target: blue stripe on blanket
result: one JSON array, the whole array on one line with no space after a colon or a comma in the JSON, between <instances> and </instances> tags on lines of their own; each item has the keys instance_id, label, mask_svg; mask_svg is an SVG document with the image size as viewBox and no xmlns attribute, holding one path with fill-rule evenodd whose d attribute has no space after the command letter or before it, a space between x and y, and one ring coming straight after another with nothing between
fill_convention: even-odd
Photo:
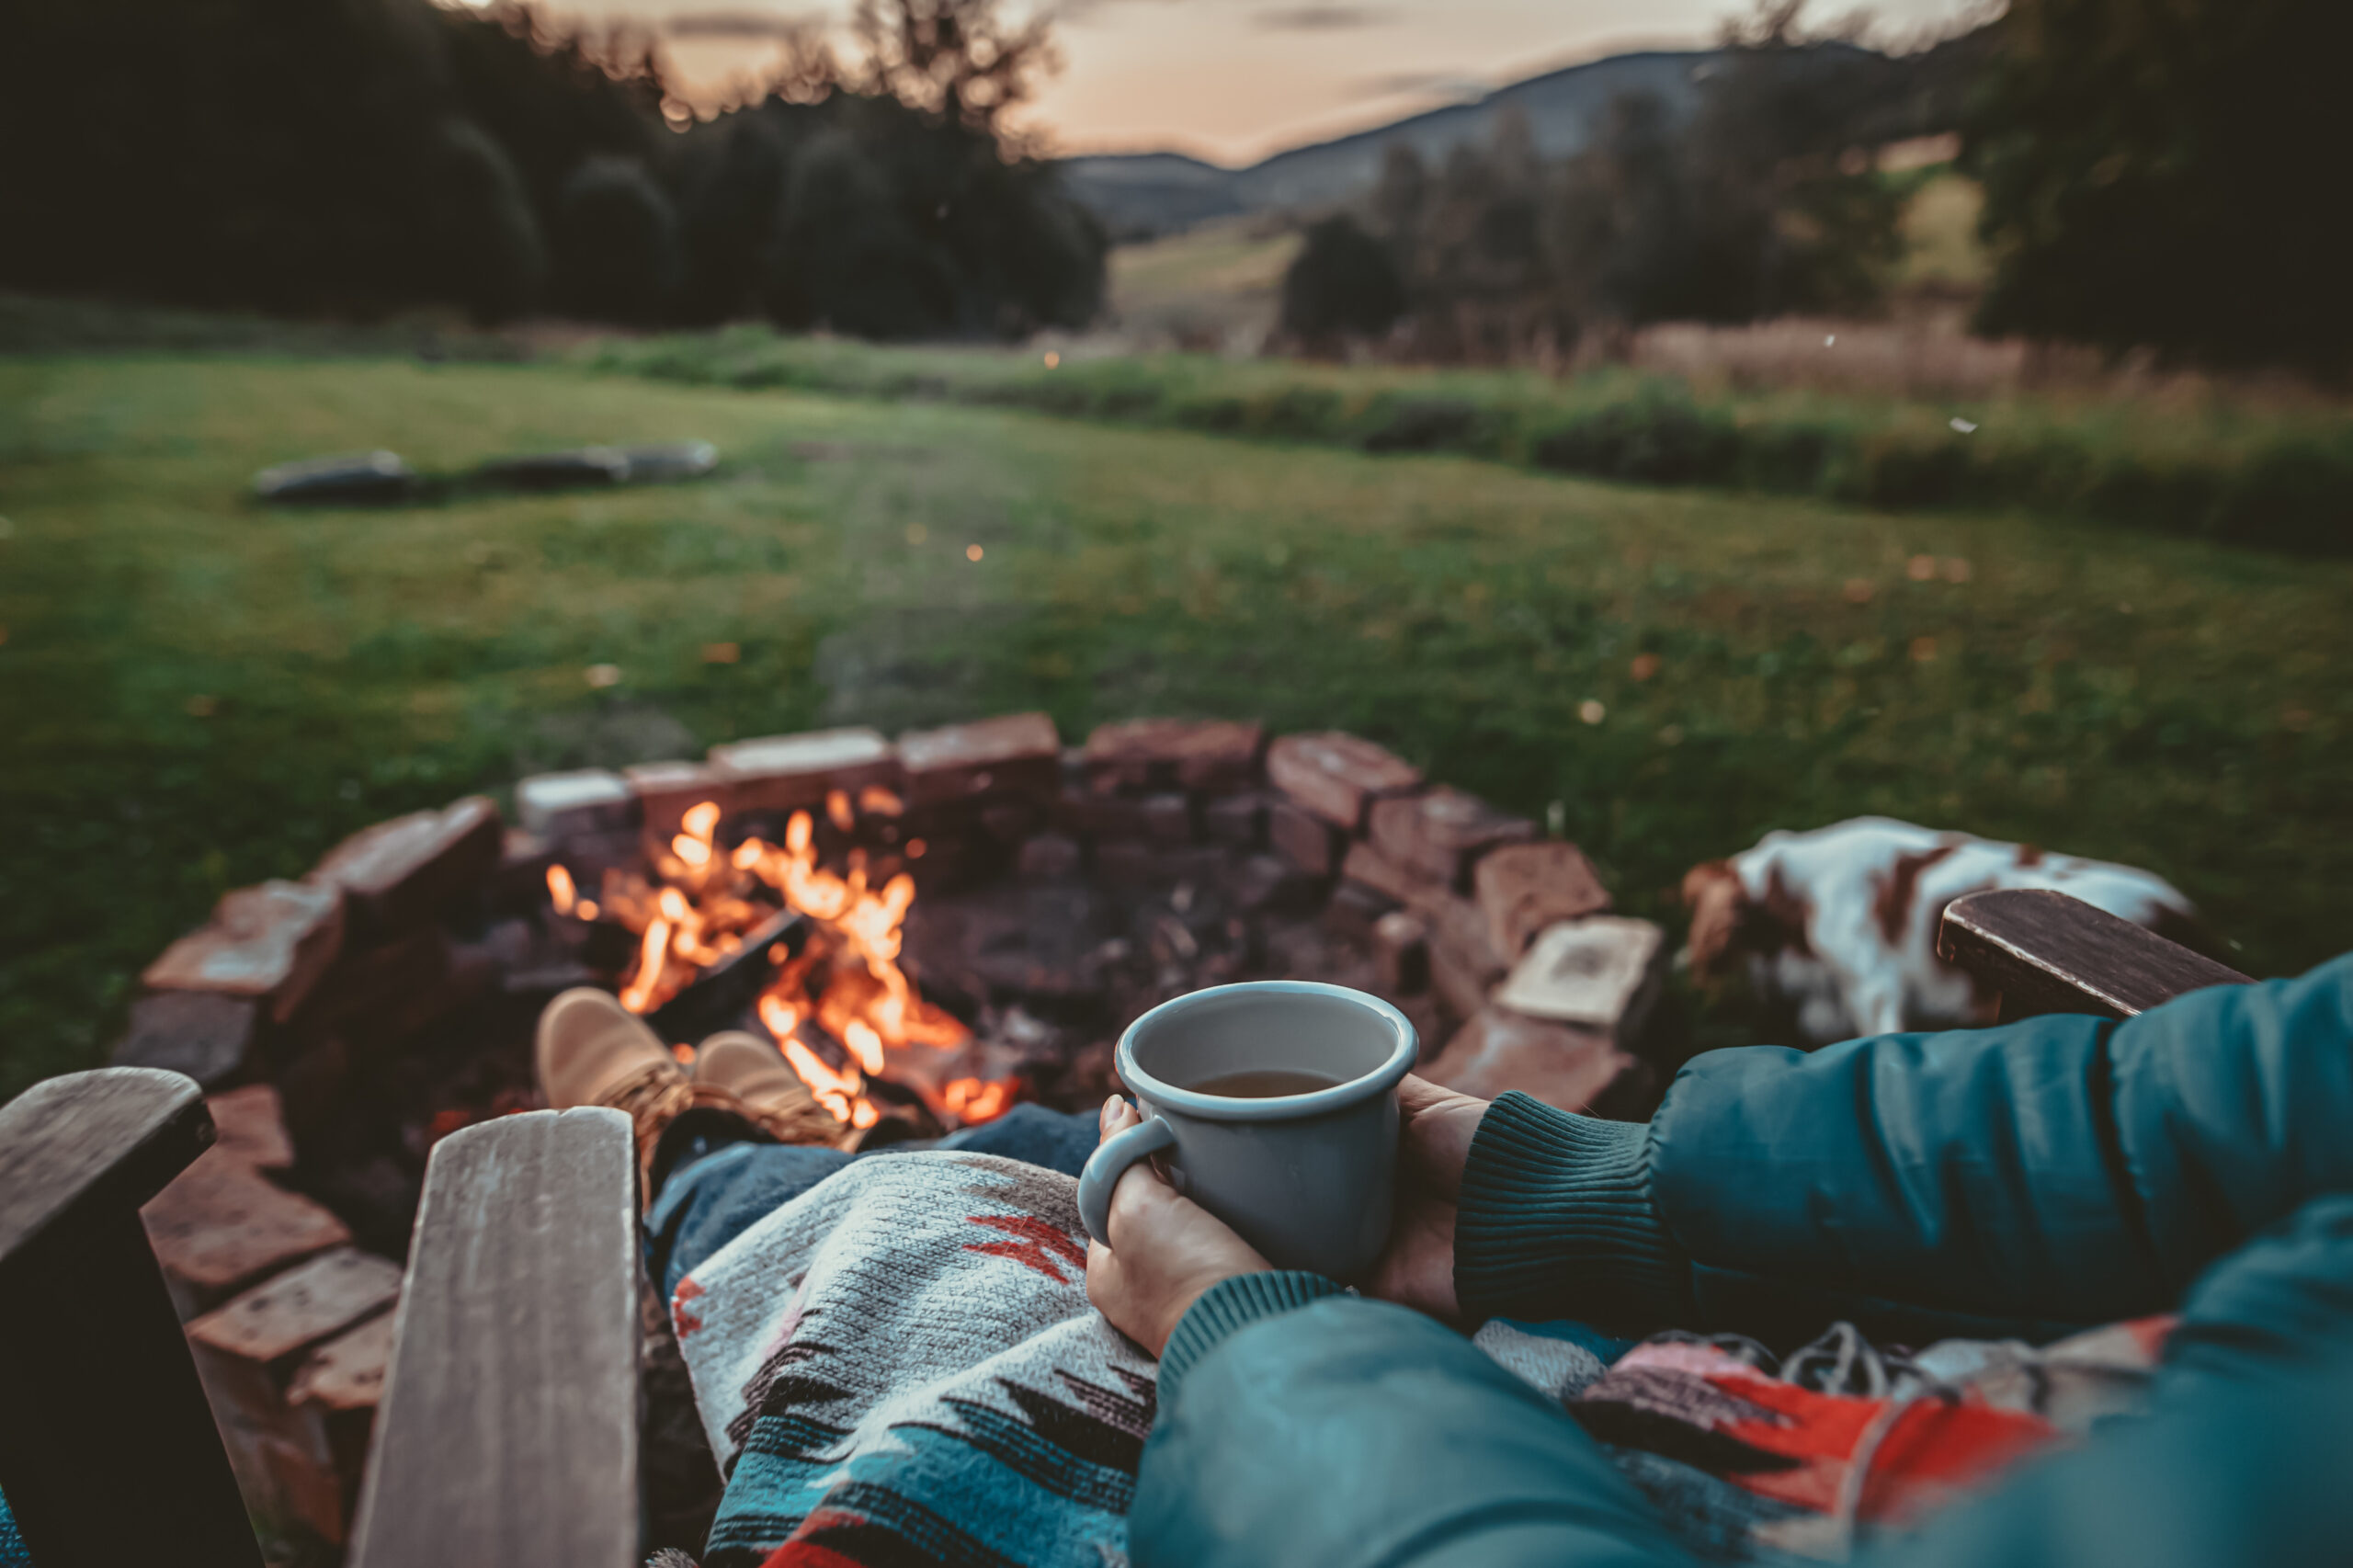
<instances>
[{"instance_id":1,"label":"blue stripe on blanket","mask_svg":"<svg viewBox=\"0 0 2353 1568\"><path fill-rule=\"evenodd\" d=\"M892 1426L887 1442L862 1449L845 1462L818 1456L794 1458L748 1446L735 1466L703 1558L707 1568L751 1568L797 1532L857 1563L881 1568L905 1561L975 1568L1101 1568L1108 1549L1123 1553L1131 1474L1082 1460L1040 1437L1021 1438L1018 1420L993 1411L983 1431L958 1432L916 1423ZM973 1406L958 1412L969 1423Z\"/></svg>"}]
</instances>

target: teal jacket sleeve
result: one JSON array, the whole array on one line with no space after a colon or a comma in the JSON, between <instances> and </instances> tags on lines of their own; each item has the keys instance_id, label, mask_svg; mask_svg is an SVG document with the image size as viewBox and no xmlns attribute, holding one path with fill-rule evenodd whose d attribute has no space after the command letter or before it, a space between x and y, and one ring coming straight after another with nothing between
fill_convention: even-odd
<instances>
[{"instance_id":1,"label":"teal jacket sleeve","mask_svg":"<svg viewBox=\"0 0 2353 1568\"><path fill-rule=\"evenodd\" d=\"M1399 1308L1347 1298L1313 1276L1250 1276L1218 1286L1189 1314L1162 1367L1159 1418L1143 1457L1131 1517L1130 1548L1136 1568L1219 1568L1301 1563L1334 1568L1519 1568L1636 1564L1687 1568L1694 1560L1591 1439L1558 1408L1449 1330ZM1961 1505L1870 1552L1869 1568L2075 1568L2096 1562L2143 1568L2251 1568L2341 1562L2353 1525L2353 1197L2323 1198L2211 1271L2184 1303L2148 1418L2113 1423L2084 1449L2029 1464L1980 1503Z\"/></svg>"},{"instance_id":2,"label":"teal jacket sleeve","mask_svg":"<svg viewBox=\"0 0 2353 1568\"><path fill-rule=\"evenodd\" d=\"M2121 1024L2078 1017L2042 1017L1993 1029L1863 1039L1808 1054L1767 1047L1708 1053L1687 1065L1647 1127L1594 1121L1507 1095L1483 1122L1467 1171L1457 1239L1457 1291L1471 1314L1582 1318L1630 1329L1718 1326L1792 1342L1843 1316L1881 1336L1917 1342L1949 1334L2052 1336L2070 1328L2167 1309L2208 1263L2315 1196L2353 1187L2353 962L2349 955L2296 980L2202 991Z\"/></svg>"},{"instance_id":3,"label":"teal jacket sleeve","mask_svg":"<svg viewBox=\"0 0 2353 1568\"><path fill-rule=\"evenodd\" d=\"M1655 1514L1556 1403L1504 1369L1454 1332L1404 1308L1336 1294L1239 1323L1222 1294L1245 1289L1231 1279L1197 1301L1178 1334L1200 1312L1218 1326L1177 1366L1164 1358L1156 1422L1141 1465L1128 1537L1135 1568L1259 1568L1264 1565L1554 1568L1688 1562Z\"/></svg>"}]
</instances>

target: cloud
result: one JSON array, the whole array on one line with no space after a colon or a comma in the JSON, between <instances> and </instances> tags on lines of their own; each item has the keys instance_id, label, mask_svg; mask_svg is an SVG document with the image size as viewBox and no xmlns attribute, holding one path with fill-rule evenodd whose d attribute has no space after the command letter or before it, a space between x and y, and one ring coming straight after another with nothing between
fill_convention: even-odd
<instances>
[{"instance_id":1,"label":"cloud","mask_svg":"<svg viewBox=\"0 0 2353 1568\"><path fill-rule=\"evenodd\" d=\"M784 38L806 29L811 22L804 17L758 11L712 11L678 14L664 19L663 30L671 37L724 39Z\"/></svg>"},{"instance_id":2,"label":"cloud","mask_svg":"<svg viewBox=\"0 0 2353 1568\"><path fill-rule=\"evenodd\" d=\"M1439 72L1417 72L1384 75L1354 83L1351 96L1359 98L1378 98L1402 96L1441 99L1450 102L1474 102L1486 97L1493 90L1490 84L1480 79Z\"/></svg>"},{"instance_id":3,"label":"cloud","mask_svg":"<svg viewBox=\"0 0 2353 1568\"><path fill-rule=\"evenodd\" d=\"M1253 17L1254 25L1264 30L1303 31L1332 31L1379 26L1390 19L1392 13L1385 8L1337 4L1308 4L1257 11Z\"/></svg>"}]
</instances>

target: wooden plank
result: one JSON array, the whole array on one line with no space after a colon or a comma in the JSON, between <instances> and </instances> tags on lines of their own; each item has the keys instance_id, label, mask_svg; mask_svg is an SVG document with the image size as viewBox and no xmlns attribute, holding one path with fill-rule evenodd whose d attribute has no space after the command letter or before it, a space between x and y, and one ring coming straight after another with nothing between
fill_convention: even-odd
<instances>
[{"instance_id":1,"label":"wooden plank","mask_svg":"<svg viewBox=\"0 0 2353 1568\"><path fill-rule=\"evenodd\" d=\"M640 1540L638 1452L638 1214L631 1122L620 1111L596 1108L503 1117L444 1138L432 1153L394 1331L394 1348L354 1534L353 1568L438 1568L454 1562L494 1562L514 1568L635 1568Z\"/></svg>"},{"instance_id":2,"label":"wooden plank","mask_svg":"<svg viewBox=\"0 0 2353 1568\"><path fill-rule=\"evenodd\" d=\"M1938 953L2001 994L2003 1020L2050 1013L2085 1013L2117 1018L2131 1017L2186 993L2221 984L2250 983L2250 977L2071 896L2051 890L2001 890L1965 895L1948 906L1939 927Z\"/></svg>"},{"instance_id":3,"label":"wooden plank","mask_svg":"<svg viewBox=\"0 0 2353 1568\"><path fill-rule=\"evenodd\" d=\"M211 1142L212 1126L194 1081L155 1069L123 1068L65 1075L37 1085L0 1109L0 1485L33 1559L44 1568L115 1568L129 1562L191 1563L207 1568L258 1568L261 1557L172 1303L135 1211Z\"/></svg>"}]
</instances>

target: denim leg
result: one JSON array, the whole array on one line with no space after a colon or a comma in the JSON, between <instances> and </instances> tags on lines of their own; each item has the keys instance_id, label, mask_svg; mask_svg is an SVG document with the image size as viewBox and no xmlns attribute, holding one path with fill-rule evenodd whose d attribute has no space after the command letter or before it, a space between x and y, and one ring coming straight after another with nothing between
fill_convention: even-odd
<instances>
[{"instance_id":1,"label":"denim leg","mask_svg":"<svg viewBox=\"0 0 2353 1568\"><path fill-rule=\"evenodd\" d=\"M1098 1142L1097 1112L1061 1113L1032 1103L1022 1103L995 1119L953 1133L938 1141L936 1147L1001 1156L1051 1168L1074 1178Z\"/></svg>"},{"instance_id":2,"label":"denim leg","mask_svg":"<svg viewBox=\"0 0 2353 1568\"><path fill-rule=\"evenodd\" d=\"M666 1130L655 1158L656 1195L645 1221L647 1268L669 1301L681 1278L770 1212L805 1192L854 1157L834 1149L777 1144L743 1119L716 1110L691 1110ZM1024 1161L1075 1176L1098 1140L1094 1113L1064 1114L1026 1103L995 1119L924 1145L896 1144L858 1157L883 1157L927 1147L960 1150Z\"/></svg>"}]
</instances>

